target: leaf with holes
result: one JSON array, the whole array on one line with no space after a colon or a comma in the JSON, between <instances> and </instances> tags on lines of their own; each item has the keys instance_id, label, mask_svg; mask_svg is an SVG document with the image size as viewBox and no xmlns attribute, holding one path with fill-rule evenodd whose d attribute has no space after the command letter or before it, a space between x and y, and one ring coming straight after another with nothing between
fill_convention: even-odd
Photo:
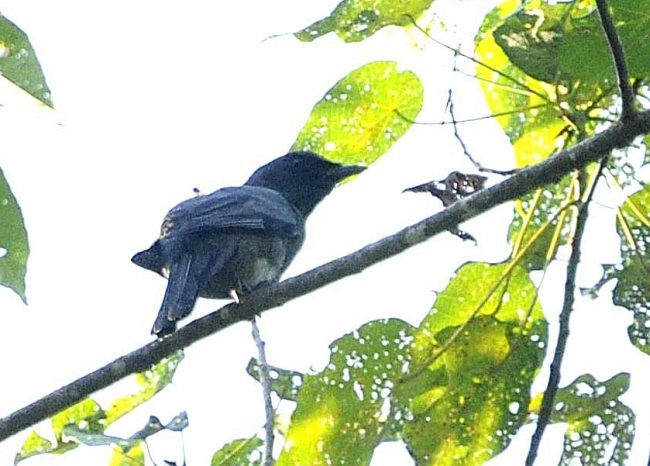
<instances>
[{"instance_id":1,"label":"leaf with holes","mask_svg":"<svg viewBox=\"0 0 650 466\"><path fill-rule=\"evenodd\" d=\"M419 78L411 71L399 71L396 62L381 61L367 64L353 71L334 85L313 108L309 118L290 150L310 150L337 162L349 164L363 163L367 165L373 162L390 148L409 128L421 109L423 100L423 89Z\"/></svg>"},{"instance_id":2,"label":"leaf with holes","mask_svg":"<svg viewBox=\"0 0 650 466\"><path fill-rule=\"evenodd\" d=\"M297 371L293 371L272 366L269 366L270 387L280 398L292 401L296 401L301 386L302 386L304 375ZM246 372L260 383L260 375L258 361L252 357L247 365Z\"/></svg>"},{"instance_id":3,"label":"leaf with holes","mask_svg":"<svg viewBox=\"0 0 650 466\"><path fill-rule=\"evenodd\" d=\"M330 15L293 34L301 41L312 41L330 32L335 32L344 42L357 42L366 39L384 27L391 25L408 26L432 5L433 0L404 0L397 2L390 0L342 0Z\"/></svg>"},{"instance_id":4,"label":"leaf with holes","mask_svg":"<svg viewBox=\"0 0 650 466\"><path fill-rule=\"evenodd\" d=\"M331 355L329 363L320 374L306 376L298 397L298 403L287 432L285 446L275 466L317 466L331 464L369 464L374 448L393 432L400 430L409 410L404 399L394 396L394 388L408 371L412 328L408 323L396 319L369 322L356 331L337 340L330 345Z\"/></svg>"},{"instance_id":5,"label":"leaf with holes","mask_svg":"<svg viewBox=\"0 0 650 466\"><path fill-rule=\"evenodd\" d=\"M631 409L621 402L618 398L629 389L630 377L628 373L621 373L604 382L599 382L590 374L581 375L568 386L558 390L555 399L555 409L552 415L552 421L566 423L567 427L565 434L563 454L560 464L568 466L576 463L585 464L626 464L635 433L635 416Z\"/></svg>"},{"instance_id":6,"label":"leaf with holes","mask_svg":"<svg viewBox=\"0 0 650 466\"><path fill-rule=\"evenodd\" d=\"M526 408L530 400L530 387L543 362L547 338L547 324L538 301L535 287L523 269L516 266L509 270L507 265L467 264L460 269L455 277L441 293L416 333L412 359L415 367L435 375L439 380L414 397L412 405L413 420L405 424L404 438L419 465L481 465L506 448L512 437L526 421Z\"/></svg>"}]
</instances>

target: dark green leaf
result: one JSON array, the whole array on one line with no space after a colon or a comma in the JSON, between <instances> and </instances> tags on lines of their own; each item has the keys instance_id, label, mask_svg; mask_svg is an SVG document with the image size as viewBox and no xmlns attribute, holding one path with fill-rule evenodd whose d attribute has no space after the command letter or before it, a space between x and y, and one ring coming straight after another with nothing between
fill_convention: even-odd
<instances>
[{"instance_id":1,"label":"dark green leaf","mask_svg":"<svg viewBox=\"0 0 650 466\"><path fill-rule=\"evenodd\" d=\"M298 136L291 149L296 150L310 150L338 162L351 164L356 163L370 164L389 149L409 128L421 109L423 98L423 90L421 82L415 74L409 71L399 71L395 62L383 61L367 64L353 71L334 85L313 108L310 117Z\"/></svg>"},{"instance_id":2,"label":"dark green leaf","mask_svg":"<svg viewBox=\"0 0 650 466\"><path fill-rule=\"evenodd\" d=\"M410 351L412 327L403 321L391 319L371 322L332 343L330 361L325 370L319 374L306 376L298 397L298 403L286 436L286 445L275 466L300 465L316 466L330 464L369 464L374 448L386 437L386 433L397 431L408 416L408 406L403 399L394 396L394 388L408 372L410 364Z\"/></svg>"},{"instance_id":3,"label":"dark green leaf","mask_svg":"<svg viewBox=\"0 0 650 466\"><path fill-rule=\"evenodd\" d=\"M318 21L294 34L300 41L311 41L330 32L335 32L344 42L357 42L366 39L385 26L391 25L406 26L412 24L412 20L417 18L430 7L434 0L403 0L399 2L388 0L342 0L329 16Z\"/></svg>"},{"instance_id":4,"label":"dark green leaf","mask_svg":"<svg viewBox=\"0 0 650 466\"><path fill-rule=\"evenodd\" d=\"M5 17L0 14L0 73L6 78L34 97L52 108L50 92L35 53L25 33Z\"/></svg>"},{"instance_id":5,"label":"dark green leaf","mask_svg":"<svg viewBox=\"0 0 650 466\"><path fill-rule=\"evenodd\" d=\"M211 462L211 466L257 466L261 465L261 453L260 448L264 443L259 437L252 437L248 439L237 439L225 445L213 455Z\"/></svg>"},{"instance_id":6,"label":"dark green leaf","mask_svg":"<svg viewBox=\"0 0 650 466\"><path fill-rule=\"evenodd\" d=\"M529 3L507 18L494 32L495 39L513 63L530 76L549 83L572 81L597 82L601 84L605 81L615 82L613 63L595 5L587 7L585 2L561 2L551 5L547 3ZM647 40L647 31L650 27L650 1L646 0L609 0L617 30L626 50L627 60L633 77L646 77L650 75L650 64L647 57L650 52L650 45Z\"/></svg>"},{"instance_id":7,"label":"dark green leaf","mask_svg":"<svg viewBox=\"0 0 650 466\"><path fill-rule=\"evenodd\" d=\"M17 202L1 169L0 170L0 284L12 288L26 303L25 284L25 276L29 249L27 235L20 207Z\"/></svg>"}]
</instances>

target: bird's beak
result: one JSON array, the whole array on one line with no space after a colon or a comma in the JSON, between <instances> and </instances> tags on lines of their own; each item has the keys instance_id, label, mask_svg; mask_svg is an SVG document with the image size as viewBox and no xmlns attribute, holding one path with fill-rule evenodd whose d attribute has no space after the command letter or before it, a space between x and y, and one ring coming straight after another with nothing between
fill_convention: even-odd
<instances>
[{"instance_id":1,"label":"bird's beak","mask_svg":"<svg viewBox=\"0 0 650 466\"><path fill-rule=\"evenodd\" d=\"M341 165L336 167L334 171L334 176L340 180L343 180L351 176L359 174L364 171L367 167L359 165Z\"/></svg>"}]
</instances>

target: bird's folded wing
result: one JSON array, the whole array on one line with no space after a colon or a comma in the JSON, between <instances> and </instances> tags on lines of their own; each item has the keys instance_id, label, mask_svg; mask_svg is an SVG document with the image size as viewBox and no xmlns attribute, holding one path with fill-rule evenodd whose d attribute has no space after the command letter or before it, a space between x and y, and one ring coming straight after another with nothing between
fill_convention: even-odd
<instances>
[{"instance_id":1,"label":"bird's folded wing","mask_svg":"<svg viewBox=\"0 0 650 466\"><path fill-rule=\"evenodd\" d=\"M274 190L253 186L223 188L208 195L202 195L185 201L179 204L168 213L161 228L161 237L165 237L231 229L266 232L287 237L296 237L302 235L303 221L301 214L284 197Z\"/></svg>"}]
</instances>

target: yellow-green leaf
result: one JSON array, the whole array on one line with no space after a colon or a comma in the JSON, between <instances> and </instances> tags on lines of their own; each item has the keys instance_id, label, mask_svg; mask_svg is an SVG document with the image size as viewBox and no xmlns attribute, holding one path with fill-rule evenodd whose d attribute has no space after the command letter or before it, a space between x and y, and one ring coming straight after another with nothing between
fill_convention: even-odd
<instances>
[{"instance_id":1,"label":"yellow-green leaf","mask_svg":"<svg viewBox=\"0 0 650 466\"><path fill-rule=\"evenodd\" d=\"M413 20L418 18L432 4L434 0L402 0L398 2L390 0L342 0L330 15L293 34L301 41L312 41L330 32L334 32L346 42L356 42L364 40L385 26L392 25L404 26L411 25Z\"/></svg>"},{"instance_id":2,"label":"yellow-green leaf","mask_svg":"<svg viewBox=\"0 0 650 466\"><path fill-rule=\"evenodd\" d=\"M370 164L389 149L408 129L420 111L423 99L423 88L419 79L412 71L399 71L397 63L389 61L381 61L367 64L353 71L334 85L313 108L309 118L290 150L310 150L334 161L350 164L357 163Z\"/></svg>"}]
</instances>

